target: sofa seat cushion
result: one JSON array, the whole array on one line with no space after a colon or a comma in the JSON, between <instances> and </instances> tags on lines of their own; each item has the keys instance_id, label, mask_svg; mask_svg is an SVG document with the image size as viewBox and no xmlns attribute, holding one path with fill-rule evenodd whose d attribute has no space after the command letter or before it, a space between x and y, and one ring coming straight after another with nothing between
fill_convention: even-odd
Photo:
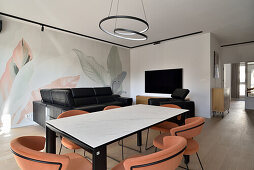
<instances>
[{"instance_id":1,"label":"sofa seat cushion","mask_svg":"<svg viewBox=\"0 0 254 170\"><path fill-rule=\"evenodd\" d=\"M102 104L110 102L112 102L116 101L116 98L115 97L111 95L112 96L101 96L97 97L97 100L98 104Z\"/></svg>"},{"instance_id":2,"label":"sofa seat cushion","mask_svg":"<svg viewBox=\"0 0 254 170\"><path fill-rule=\"evenodd\" d=\"M90 105L97 104L97 100L96 97L84 97L82 98L76 98L72 99L74 100L75 107L83 106L86 105Z\"/></svg>"},{"instance_id":3,"label":"sofa seat cushion","mask_svg":"<svg viewBox=\"0 0 254 170\"><path fill-rule=\"evenodd\" d=\"M112 101L114 102L110 102L104 103L104 105L109 106L111 105L124 106L124 104L122 102L118 101Z\"/></svg>"},{"instance_id":4,"label":"sofa seat cushion","mask_svg":"<svg viewBox=\"0 0 254 170\"><path fill-rule=\"evenodd\" d=\"M103 110L106 106L107 105L99 104L94 104L96 105L91 105L79 107L76 107L73 109L78 110L83 110L89 112L94 112Z\"/></svg>"}]
</instances>

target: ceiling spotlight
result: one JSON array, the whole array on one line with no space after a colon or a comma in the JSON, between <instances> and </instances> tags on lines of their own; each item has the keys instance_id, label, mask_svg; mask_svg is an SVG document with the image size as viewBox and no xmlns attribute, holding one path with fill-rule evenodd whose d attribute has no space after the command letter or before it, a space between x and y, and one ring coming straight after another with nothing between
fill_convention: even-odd
<instances>
[{"instance_id":1,"label":"ceiling spotlight","mask_svg":"<svg viewBox=\"0 0 254 170\"><path fill-rule=\"evenodd\" d=\"M41 30L43 33L44 29L44 26L42 25Z\"/></svg>"}]
</instances>

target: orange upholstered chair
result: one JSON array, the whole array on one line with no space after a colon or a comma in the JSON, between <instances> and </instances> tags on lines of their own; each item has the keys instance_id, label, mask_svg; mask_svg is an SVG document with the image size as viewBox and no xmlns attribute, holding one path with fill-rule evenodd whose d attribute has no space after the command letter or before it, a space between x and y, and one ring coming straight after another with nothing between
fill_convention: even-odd
<instances>
[{"instance_id":1,"label":"orange upholstered chair","mask_svg":"<svg viewBox=\"0 0 254 170\"><path fill-rule=\"evenodd\" d=\"M120 106L112 105L108 106L107 105L104 109L104 110L108 110L112 109L121 108Z\"/></svg>"},{"instance_id":2,"label":"orange upholstered chair","mask_svg":"<svg viewBox=\"0 0 254 170\"><path fill-rule=\"evenodd\" d=\"M163 104L165 105L161 105L161 107L168 107L172 108L183 109L179 106L174 104ZM177 120L181 120L181 116L182 117L180 114L178 117L177 115Z\"/></svg>"},{"instance_id":3,"label":"orange upholstered chair","mask_svg":"<svg viewBox=\"0 0 254 170\"><path fill-rule=\"evenodd\" d=\"M14 154L15 159L19 167L23 170L37 170L35 169L44 170L92 170L92 164L85 158L78 154L73 153L69 153L64 155L59 155L41 152L40 151L44 149L45 141L45 137L39 136L24 136L15 139L11 141L11 150Z\"/></svg>"},{"instance_id":4,"label":"orange upholstered chair","mask_svg":"<svg viewBox=\"0 0 254 170\"><path fill-rule=\"evenodd\" d=\"M153 142L154 146L160 149L165 149L166 147L166 145L164 145L164 138L169 135L174 136L181 136L186 138L187 140L187 147L184 153L184 155L188 157L189 156L196 153L198 159L202 169L204 169L203 168L202 164L198 155L199 145L197 141L193 139L194 137L198 136L201 132L202 129L205 122L205 119L201 117L192 117L194 118L189 118L185 120L185 125L184 125L170 129L170 133L165 133L160 135L155 138ZM188 161L189 160L185 161L188 170Z\"/></svg>"},{"instance_id":5,"label":"orange upholstered chair","mask_svg":"<svg viewBox=\"0 0 254 170\"><path fill-rule=\"evenodd\" d=\"M165 121L161 123L151 127L151 129L158 131L165 133L169 133L171 131L169 130L175 127L178 127L179 125L173 122ZM182 108L177 105L173 104L163 104L165 105L161 105L161 107L165 107L174 108L180 109ZM145 149L147 150L153 147L153 146L148 147L149 129L148 128L147 133L147 135ZM176 117L180 120L181 118L181 114L179 119L178 117L180 116Z\"/></svg>"},{"instance_id":6,"label":"orange upholstered chair","mask_svg":"<svg viewBox=\"0 0 254 170\"><path fill-rule=\"evenodd\" d=\"M142 170L174 170L178 167L181 162L185 148L186 148L187 142L185 138L176 136L169 136L164 138L164 143L167 148L161 151L151 154L143 156L138 155L127 159L119 163L119 164L112 168L112 170L135 170L133 169Z\"/></svg>"},{"instance_id":7,"label":"orange upholstered chair","mask_svg":"<svg viewBox=\"0 0 254 170\"><path fill-rule=\"evenodd\" d=\"M61 142L61 146L59 152L60 155L62 149L62 145L63 145L67 148L69 149L73 149L75 154L75 149L81 149L81 147L75 144L69 140L64 137L62 137ZM58 119L67 117L74 116L84 114L90 113L85 111L79 110L69 110L67 111L62 113L56 118Z\"/></svg>"}]
</instances>

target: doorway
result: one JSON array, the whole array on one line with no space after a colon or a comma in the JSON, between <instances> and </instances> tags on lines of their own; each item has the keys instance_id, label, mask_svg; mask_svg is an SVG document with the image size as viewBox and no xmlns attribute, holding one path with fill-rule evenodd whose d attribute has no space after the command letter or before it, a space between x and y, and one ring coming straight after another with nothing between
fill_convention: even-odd
<instances>
[{"instance_id":1,"label":"doorway","mask_svg":"<svg viewBox=\"0 0 254 170\"><path fill-rule=\"evenodd\" d=\"M254 102L254 62L239 62L241 63L224 64L224 88L230 88L231 92L231 99L234 100L238 100L245 101L251 97L251 101L252 99ZM252 105L254 105L253 102Z\"/></svg>"}]
</instances>

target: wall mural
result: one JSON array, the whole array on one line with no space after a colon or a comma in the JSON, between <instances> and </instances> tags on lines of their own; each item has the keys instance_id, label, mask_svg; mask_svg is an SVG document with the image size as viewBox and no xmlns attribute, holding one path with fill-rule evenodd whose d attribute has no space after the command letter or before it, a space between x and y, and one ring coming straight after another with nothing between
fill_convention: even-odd
<instances>
[{"instance_id":1,"label":"wall mural","mask_svg":"<svg viewBox=\"0 0 254 170\"><path fill-rule=\"evenodd\" d=\"M0 80L0 101L1 101L5 100L8 96L12 87L13 82L15 78L19 71L20 70L29 62L33 59L31 52L31 50L27 43L22 39L14 50L12 55L8 61L6 65L5 71Z\"/></svg>"},{"instance_id":2,"label":"wall mural","mask_svg":"<svg viewBox=\"0 0 254 170\"><path fill-rule=\"evenodd\" d=\"M2 115L10 115L12 127L17 127L25 125L33 124L31 116L32 114L32 102L41 99L40 94L40 89L47 88L71 88L76 87L80 80L81 76L85 76L100 86L111 86L114 94L120 94L125 93L122 88L122 84L128 72L122 70L122 65L117 47L111 47L110 51L107 58L107 69L102 65L96 61L95 57L86 55L79 49L73 49L74 54L77 56L80 64L81 65L73 67L82 67L83 75L68 76L68 75L58 78L53 81L49 82L43 82L44 85L38 88L32 89L31 88L32 81L36 80L32 78L34 73L34 72L39 65L33 62L34 56L33 58L32 51L27 42L22 38L17 45L14 50L12 55L9 59L5 67L5 70L0 80L0 117L5 117ZM2 122L4 121L2 118ZM19 76L17 75L22 74Z\"/></svg>"},{"instance_id":3,"label":"wall mural","mask_svg":"<svg viewBox=\"0 0 254 170\"><path fill-rule=\"evenodd\" d=\"M73 49L74 53L75 52L79 59L82 69L86 76L87 76L92 80L97 83L102 85L103 86L111 86L113 93L121 95L123 93L122 88L122 83L125 78L128 72L122 71L122 66L121 62L117 48L113 46L111 49L107 59L107 70L95 60L95 58L91 56L87 56L81 51L77 49Z\"/></svg>"}]
</instances>

